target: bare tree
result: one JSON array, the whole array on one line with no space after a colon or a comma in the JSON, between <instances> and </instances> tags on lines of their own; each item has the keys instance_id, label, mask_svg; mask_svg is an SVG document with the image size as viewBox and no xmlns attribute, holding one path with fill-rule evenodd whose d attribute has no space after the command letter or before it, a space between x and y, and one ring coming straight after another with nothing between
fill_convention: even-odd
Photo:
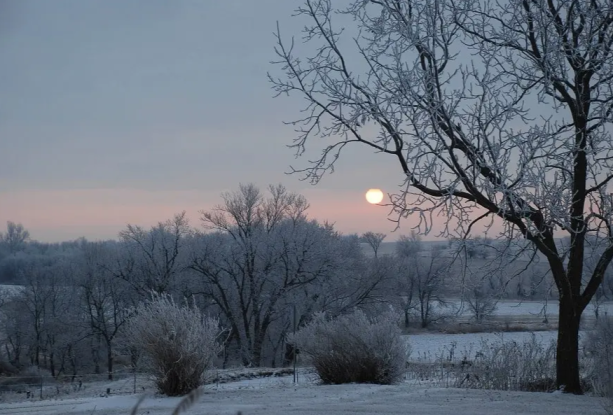
<instances>
[{"instance_id":1,"label":"bare tree","mask_svg":"<svg viewBox=\"0 0 613 415\"><path fill-rule=\"evenodd\" d=\"M307 102L306 115L294 123L299 131L293 145L300 155L314 136L326 137L323 154L302 172L315 183L330 169L349 143L361 143L398 161L403 176L404 190L390 199L400 217L416 214L422 232L431 230L433 217L448 217L442 236L455 232L466 236L478 221L488 227L495 225L508 238L527 238L547 260L559 294L559 324L557 350L557 384L570 393L582 393L579 376L578 337L581 315L600 286L613 255L612 201L606 188L613 175L613 142L609 128L613 112L613 10L607 0L544 0L493 2L482 0L354 0L341 11L334 8L331 0L306 0L296 14L308 20L303 40L316 48L298 49L284 41L278 31L277 53L284 76L270 78L278 94L300 94ZM585 240L588 233L607 237L607 245L588 279L583 283ZM571 240L567 251L560 251L553 235L564 232ZM344 17L358 28L341 30L336 23ZM343 42L343 36L354 36L353 41ZM298 56L305 50L314 51L308 56Z\"/></svg>"},{"instance_id":2,"label":"bare tree","mask_svg":"<svg viewBox=\"0 0 613 415\"><path fill-rule=\"evenodd\" d=\"M492 282L493 281L489 275L484 278L480 277L479 275L471 274L465 291L465 297L466 303L476 322L480 323L493 314L497 307L498 300L497 296L499 293Z\"/></svg>"},{"instance_id":3,"label":"bare tree","mask_svg":"<svg viewBox=\"0 0 613 415\"><path fill-rule=\"evenodd\" d=\"M23 249L24 249L26 243L30 240L30 236L29 231L26 230L22 224L18 224L8 220L7 225L7 230L5 234L0 233L0 242L4 243L7 246L9 253L13 254Z\"/></svg>"},{"instance_id":4,"label":"bare tree","mask_svg":"<svg viewBox=\"0 0 613 415\"><path fill-rule=\"evenodd\" d=\"M412 230L409 236L403 235L400 236L398 241L396 244L396 254L402 257L412 257L416 255L423 250L423 246L420 235L416 231Z\"/></svg>"},{"instance_id":5,"label":"bare tree","mask_svg":"<svg viewBox=\"0 0 613 415\"><path fill-rule=\"evenodd\" d=\"M375 312L382 306L389 305L390 293L397 293L397 287L390 284L394 281L391 277L396 274L394 266L396 258L388 256L377 258L368 258L360 247L359 238L355 235L344 236L334 231L333 238L326 251L331 254L332 264L325 278L318 279L295 290L286 298L286 302L296 311L296 320L298 328L307 323L317 312L324 312L330 316L339 316L356 309L360 309L366 312ZM290 346L288 357L292 356L293 351Z\"/></svg>"},{"instance_id":6,"label":"bare tree","mask_svg":"<svg viewBox=\"0 0 613 415\"><path fill-rule=\"evenodd\" d=\"M119 234L124 245L122 258L120 257L112 270L116 276L129 283L136 292L143 298L149 296L151 291L158 293L173 293L179 290L181 282L178 277L187 265L184 259L186 240L191 231L184 211L165 222L161 222L147 231L140 226L130 225Z\"/></svg>"},{"instance_id":7,"label":"bare tree","mask_svg":"<svg viewBox=\"0 0 613 415\"><path fill-rule=\"evenodd\" d=\"M432 323L438 320L441 316L438 309L447 305L443 295L443 290L447 273L449 269L449 262L433 257L415 259L415 271L413 274L414 282L413 284L418 303L418 309L422 328L425 328Z\"/></svg>"},{"instance_id":8,"label":"bare tree","mask_svg":"<svg viewBox=\"0 0 613 415\"><path fill-rule=\"evenodd\" d=\"M415 293L415 279L412 274L414 271L411 265L415 258L411 258L395 256L397 263L397 268L395 273L396 281L396 287L395 298L402 311L404 318L404 324L405 328L409 328L411 323L411 314L417 307L417 303Z\"/></svg>"},{"instance_id":9,"label":"bare tree","mask_svg":"<svg viewBox=\"0 0 613 415\"><path fill-rule=\"evenodd\" d=\"M58 364L68 347L78 335L73 326L72 316L76 314L76 308L73 301L74 295L66 262L48 265L40 261L33 261L28 263L23 272L25 285L12 299L13 305L7 310L9 318L18 318L11 313L20 313L24 318L19 318L24 327L9 326L8 336L12 337L11 341L16 360L21 356L21 349L26 348L30 359L30 363L39 367L46 367L51 371L52 377L56 375L59 368Z\"/></svg>"},{"instance_id":10,"label":"bare tree","mask_svg":"<svg viewBox=\"0 0 613 415\"><path fill-rule=\"evenodd\" d=\"M80 274L74 282L80 291L82 308L81 313L87 317L89 329L94 337L99 337L103 340L106 351L106 360L107 372L109 380L113 380L114 360L114 351L115 341L130 315L132 303L128 295L128 290L124 281L117 280L105 265L111 261L113 253L102 243L89 243L83 246L79 270Z\"/></svg>"},{"instance_id":11,"label":"bare tree","mask_svg":"<svg viewBox=\"0 0 613 415\"><path fill-rule=\"evenodd\" d=\"M331 273L320 284L310 287L311 292L315 292L319 299L313 306L316 307L316 311L324 311L331 315L339 315L347 312L355 308L370 309L387 302L389 288L387 283L394 272L394 264L390 257L367 258L360 247L358 238L351 236L342 236L336 232L334 243L331 247L334 263Z\"/></svg>"},{"instance_id":12,"label":"bare tree","mask_svg":"<svg viewBox=\"0 0 613 415\"><path fill-rule=\"evenodd\" d=\"M386 235L382 233L375 233L370 231L363 234L360 238L363 242L367 243L373 250L375 259L378 257L378 251L382 242L386 237Z\"/></svg>"},{"instance_id":13,"label":"bare tree","mask_svg":"<svg viewBox=\"0 0 613 415\"><path fill-rule=\"evenodd\" d=\"M438 257L435 253L440 252L440 248L435 249L428 258L416 257L411 240L407 238L398 242L396 255L400 268L397 275L399 279L399 295L405 319L405 326L409 327L409 317L412 310L418 313L421 327L425 328L440 317L436 309L447 304L443 296L443 291L450 264L449 260Z\"/></svg>"},{"instance_id":14,"label":"bare tree","mask_svg":"<svg viewBox=\"0 0 613 415\"><path fill-rule=\"evenodd\" d=\"M2 331L4 335L4 347L7 359L10 363L17 367L22 367L27 354L28 342L28 337L30 326L30 322L27 308L22 299L21 295L16 295L8 299L3 305L1 317L2 327Z\"/></svg>"},{"instance_id":15,"label":"bare tree","mask_svg":"<svg viewBox=\"0 0 613 415\"><path fill-rule=\"evenodd\" d=\"M239 191L223 194L223 203L210 212L202 212L203 225L214 232L200 235L198 244L194 244L189 267L201 278L201 294L218 306L231 330L231 341L236 342L242 354L243 363L257 366L261 364L264 341L271 326L287 315L287 309L283 309L284 301L292 292L321 279L329 274L333 265L334 251L330 248L335 236L330 228L306 219L305 213L309 205L304 197L287 191L283 186L270 186L268 197L254 185L240 185Z\"/></svg>"}]
</instances>

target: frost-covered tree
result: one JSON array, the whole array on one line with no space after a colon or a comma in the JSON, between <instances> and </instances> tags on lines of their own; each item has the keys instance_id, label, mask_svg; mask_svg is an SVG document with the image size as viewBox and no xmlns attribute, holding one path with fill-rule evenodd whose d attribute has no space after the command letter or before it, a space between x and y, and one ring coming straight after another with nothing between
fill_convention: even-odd
<instances>
[{"instance_id":1,"label":"frost-covered tree","mask_svg":"<svg viewBox=\"0 0 613 415\"><path fill-rule=\"evenodd\" d=\"M185 261L187 237L192 233L184 211L171 219L160 223L148 230L136 225L130 225L119 234L123 245L122 255L117 258L112 269L115 275L129 283L136 292L144 298L152 291L159 293L173 293L183 288L179 276L186 267Z\"/></svg>"},{"instance_id":2,"label":"frost-covered tree","mask_svg":"<svg viewBox=\"0 0 613 415\"><path fill-rule=\"evenodd\" d=\"M303 196L290 192L282 186L270 186L265 193L253 184L241 185L237 191L222 194L223 202L211 211L203 212L202 221L207 231L196 236L190 253L190 268L194 274L195 286L194 293L216 307L221 313L223 322L230 330L229 343L238 349L243 364L261 366L268 344L273 350L280 350L281 341L289 327L293 326L293 311L295 307L299 324L315 312L325 310L335 315L357 306L365 306L377 300L381 281L385 278L385 267L377 267L364 255L357 236L344 237L328 225L307 218L308 202Z\"/></svg>"},{"instance_id":3,"label":"frost-covered tree","mask_svg":"<svg viewBox=\"0 0 613 415\"><path fill-rule=\"evenodd\" d=\"M353 0L341 6L330 0L306 0L297 13L307 47L303 48L278 36L276 51L282 75L270 77L278 94L297 94L308 103L303 117L294 123L299 129L293 145L300 155L310 143L325 143L322 154L302 171L316 184L349 144L360 143L398 162L404 188L391 198L399 217L415 215L423 232L429 232L434 218L449 218L441 234L468 235L478 221L501 232L505 238L526 238L547 261L559 293L559 330L557 346L557 384L572 393L580 393L578 337L581 315L598 289L613 255L613 235L611 190L613 143L609 127L613 119L613 10L609 0L537 0L494 2L487 0ZM585 239L591 233L606 238L607 244L590 275L584 278ZM556 237L565 234L570 240L567 248L556 246Z\"/></svg>"},{"instance_id":4,"label":"frost-covered tree","mask_svg":"<svg viewBox=\"0 0 613 415\"><path fill-rule=\"evenodd\" d=\"M115 349L116 340L130 315L132 302L127 283L115 277L106 266L112 261L116 246L99 242L84 244L77 266L78 274L73 282L77 288L80 295L81 314L87 319L86 325L94 339L98 339L104 344L106 351L106 366L109 379L113 379Z\"/></svg>"},{"instance_id":5,"label":"frost-covered tree","mask_svg":"<svg viewBox=\"0 0 613 415\"><path fill-rule=\"evenodd\" d=\"M5 318L5 334L7 338L7 353L16 364L24 363L24 353L29 358L30 364L49 369L53 376L63 369L70 348L84 337L74 319L78 314L74 288L70 282L71 264L66 261L60 261L50 266L40 261L30 261L23 269L24 286L14 292L9 298L7 306L3 311ZM15 320L16 325L10 320Z\"/></svg>"},{"instance_id":6,"label":"frost-covered tree","mask_svg":"<svg viewBox=\"0 0 613 415\"><path fill-rule=\"evenodd\" d=\"M25 228L22 224L18 224L8 220L6 233L0 233L0 242L5 245L9 253L13 254L19 251L24 249L26 244L30 239L30 233Z\"/></svg>"},{"instance_id":7,"label":"frost-covered tree","mask_svg":"<svg viewBox=\"0 0 613 415\"><path fill-rule=\"evenodd\" d=\"M270 186L267 195L253 184L241 185L238 191L222 194L223 202L211 211L202 212L202 221L208 232L199 235L191 253L190 267L200 281L199 293L219 307L231 331L231 341L238 345L244 364L260 366L264 344L268 330L288 313L288 309L281 307L290 293L327 275L333 264L333 252L330 248L333 238L332 230L306 218L305 213L309 205L304 197L288 191L282 186Z\"/></svg>"},{"instance_id":8,"label":"frost-covered tree","mask_svg":"<svg viewBox=\"0 0 613 415\"><path fill-rule=\"evenodd\" d=\"M386 237L386 235L382 233L377 233L369 231L361 235L360 239L370 247L373 251L375 258L377 258L379 249L383 241Z\"/></svg>"},{"instance_id":9,"label":"frost-covered tree","mask_svg":"<svg viewBox=\"0 0 613 415\"><path fill-rule=\"evenodd\" d=\"M498 300L497 295L499 294L491 284L489 278L482 278L476 275L472 275L466 285L465 295L466 305L476 322L480 323L493 314L497 307Z\"/></svg>"},{"instance_id":10,"label":"frost-covered tree","mask_svg":"<svg viewBox=\"0 0 613 415\"><path fill-rule=\"evenodd\" d=\"M401 240L397 243L396 258L396 277L398 281L397 293L400 297L400 304L404 313L405 327L409 326L410 313L418 314L421 327L425 328L438 318L437 309L446 304L444 296L445 283L447 279L451 262L448 258L442 258L436 253L440 253L440 248L434 249L428 257L416 257L414 249L408 249L412 244L409 239Z\"/></svg>"},{"instance_id":11,"label":"frost-covered tree","mask_svg":"<svg viewBox=\"0 0 613 415\"><path fill-rule=\"evenodd\" d=\"M396 254L401 257L405 257L406 258L415 256L423 250L423 246L420 235L414 230L412 230L409 236L403 235L400 236L396 244Z\"/></svg>"}]
</instances>

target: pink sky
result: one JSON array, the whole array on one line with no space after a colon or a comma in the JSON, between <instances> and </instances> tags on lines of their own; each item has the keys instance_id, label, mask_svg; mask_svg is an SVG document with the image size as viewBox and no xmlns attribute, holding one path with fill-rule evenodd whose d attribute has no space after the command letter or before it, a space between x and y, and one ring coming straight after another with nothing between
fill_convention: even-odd
<instances>
[{"instance_id":1,"label":"pink sky","mask_svg":"<svg viewBox=\"0 0 613 415\"><path fill-rule=\"evenodd\" d=\"M246 2L237 8L232 2L147 2L143 4L108 0L104 2L12 2L0 48L4 60L1 66L0 103L0 230L8 219L23 224L37 241L59 241L85 237L91 240L113 238L128 224L151 226L185 210L193 226L198 226L199 211L209 209L221 201L220 192L236 190L239 183L254 182L261 187L282 182L289 190L304 194L311 204L310 217L333 222L342 233L384 232L392 240L411 230L412 220L405 220L397 233L391 234L396 224L388 220L388 208L368 205L363 194L375 186L392 193L404 179L397 160L364 146L346 146L334 172L315 186L299 181L299 177L285 175L291 165L301 169L320 154L327 141L315 137L309 141L306 155L295 161L295 152L285 147L298 137L293 127L282 123L302 117L303 100L299 98L275 100L267 75L275 56L273 35L277 21L284 20L288 33L292 27L288 19L295 6L286 0ZM361 133L375 135L379 131L365 127Z\"/></svg>"},{"instance_id":2,"label":"pink sky","mask_svg":"<svg viewBox=\"0 0 613 415\"><path fill-rule=\"evenodd\" d=\"M185 210L192 226L199 226L199 211L213 208L221 199L219 193L199 191L151 191L120 189L90 189L86 190L24 191L0 194L0 204L2 208L0 215L0 221L5 222L9 220L23 224L31 233L33 238L42 241L58 241L75 239L82 236L92 240L116 238L119 231L125 228L126 224L135 224L147 227L170 218L175 214ZM405 221L401 230L392 235L395 224L387 220L388 207L369 205L364 198L364 193L353 191L334 191L312 188L302 192L312 204L308 215L322 221L327 220L336 224L336 228L344 233L360 233L371 231L387 233L390 240L395 240L400 232L409 232L409 222Z\"/></svg>"}]
</instances>

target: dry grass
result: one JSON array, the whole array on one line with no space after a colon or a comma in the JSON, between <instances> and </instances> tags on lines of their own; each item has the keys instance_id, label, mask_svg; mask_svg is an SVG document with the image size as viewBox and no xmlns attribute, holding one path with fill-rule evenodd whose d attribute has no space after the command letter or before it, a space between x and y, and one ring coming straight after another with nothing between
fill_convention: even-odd
<instances>
[{"instance_id":1,"label":"dry grass","mask_svg":"<svg viewBox=\"0 0 613 415\"><path fill-rule=\"evenodd\" d=\"M585 347L587 355L592 361L592 365L590 377L595 393L606 398L604 408L608 415L613 415L613 318L609 318L600 319L588 336Z\"/></svg>"},{"instance_id":2,"label":"dry grass","mask_svg":"<svg viewBox=\"0 0 613 415\"><path fill-rule=\"evenodd\" d=\"M438 356L435 363L412 363L408 365L408 377L420 381L431 381L442 387L458 387L478 389L510 390L525 391L555 391L555 344L541 344L534 335L530 338L523 342L494 342L482 341L479 349L475 353L467 352L461 360L453 359L450 356L463 354L449 353ZM474 359L467 357L475 355Z\"/></svg>"}]
</instances>

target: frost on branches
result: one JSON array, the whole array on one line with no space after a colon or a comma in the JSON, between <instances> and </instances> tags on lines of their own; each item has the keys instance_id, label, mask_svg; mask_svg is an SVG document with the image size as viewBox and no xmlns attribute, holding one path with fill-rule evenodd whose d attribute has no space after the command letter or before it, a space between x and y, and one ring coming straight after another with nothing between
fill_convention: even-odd
<instances>
[{"instance_id":1,"label":"frost on branches","mask_svg":"<svg viewBox=\"0 0 613 415\"><path fill-rule=\"evenodd\" d=\"M203 384L205 372L210 368L214 358L220 353L223 347L219 341L220 331L218 320L204 316L196 305L179 305L168 295L156 294L137 308L135 316L130 320L127 331L131 336L130 343L143 354L144 369L154 376L158 390L169 396L177 396L186 394Z\"/></svg>"},{"instance_id":2,"label":"frost on branches","mask_svg":"<svg viewBox=\"0 0 613 415\"><path fill-rule=\"evenodd\" d=\"M434 219L443 223L441 236L467 237L476 223L508 240L527 239L548 263L560 298L557 381L567 392L581 393L578 356L578 334L581 314L593 298L613 257L612 197L609 182L613 177L613 142L610 131L613 114L613 4L608 0L535 0L496 2L485 0L354 0L342 6L330 0L306 0L296 13L304 46L277 33L277 66L281 73L269 77L278 95L296 95L307 103L301 118L291 121L297 133L292 145L300 156L311 145L323 145L322 152L304 169L296 169L316 184L331 169L347 145L362 144L398 163L402 190L390 199L398 219L412 215L426 234L432 229ZM592 272L583 272L588 241L599 243L599 258ZM570 237L567 249L557 243L562 236Z\"/></svg>"}]
</instances>

